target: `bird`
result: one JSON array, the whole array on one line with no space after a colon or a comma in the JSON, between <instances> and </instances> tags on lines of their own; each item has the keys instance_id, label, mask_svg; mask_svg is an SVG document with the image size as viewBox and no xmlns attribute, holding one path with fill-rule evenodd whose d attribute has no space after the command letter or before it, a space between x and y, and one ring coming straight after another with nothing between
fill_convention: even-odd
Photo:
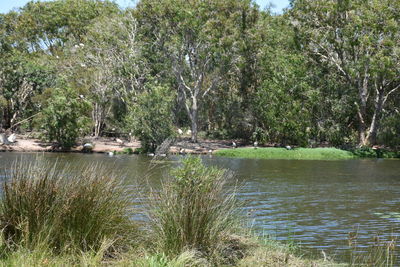
<instances>
[{"instance_id":1,"label":"bird","mask_svg":"<svg viewBox=\"0 0 400 267\"><path fill-rule=\"evenodd\" d=\"M289 145L288 145L284 147L288 150L291 150L293 148Z\"/></svg>"},{"instance_id":2,"label":"bird","mask_svg":"<svg viewBox=\"0 0 400 267\"><path fill-rule=\"evenodd\" d=\"M182 148L179 150L179 154L184 155L186 154L185 149Z\"/></svg>"},{"instance_id":3,"label":"bird","mask_svg":"<svg viewBox=\"0 0 400 267\"><path fill-rule=\"evenodd\" d=\"M156 155L153 153L148 153L147 155L150 157L154 157Z\"/></svg>"},{"instance_id":4,"label":"bird","mask_svg":"<svg viewBox=\"0 0 400 267\"><path fill-rule=\"evenodd\" d=\"M13 143L16 141L16 134L12 134L7 138L8 142Z\"/></svg>"},{"instance_id":5,"label":"bird","mask_svg":"<svg viewBox=\"0 0 400 267\"><path fill-rule=\"evenodd\" d=\"M186 131L186 133L187 135L191 135L192 133L192 131L190 129Z\"/></svg>"},{"instance_id":6,"label":"bird","mask_svg":"<svg viewBox=\"0 0 400 267\"><path fill-rule=\"evenodd\" d=\"M117 138L115 139L118 144L122 145L123 143L123 141L121 139Z\"/></svg>"},{"instance_id":7,"label":"bird","mask_svg":"<svg viewBox=\"0 0 400 267\"><path fill-rule=\"evenodd\" d=\"M92 149L93 148L93 144L89 143L86 143L82 146L87 149Z\"/></svg>"},{"instance_id":8,"label":"bird","mask_svg":"<svg viewBox=\"0 0 400 267\"><path fill-rule=\"evenodd\" d=\"M210 154L212 154L213 150L211 149L209 149L208 152Z\"/></svg>"},{"instance_id":9,"label":"bird","mask_svg":"<svg viewBox=\"0 0 400 267\"><path fill-rule=\"evenodd\" d=\"M113 156L115 154L111 151L107 152L108 156Z\"/></svg>"},{"instance_id":10,"label":"bird","mask_svg":"<svg viewBox=\"0 0 400 267\"><path fill-rule=\"evenodd\" d=\"M238 147L237 146L236 142L232 141L232 147L234 148Z\"/></svg>"},{"instance_id":11,"label":"bird","mask_svg":"<svg viewBox=\"0 0 400 267\"><path fill-rule=\"evenodd\" d=\"M182 136L183 132L179 127L177 131L180 136L181 134Z\"/></svg>"},{"instance_id":12,"label":"bird","mask_svg":"<svg viewBox=\"0 0 400 267\"><path fill-rule=\"evenodd\" d=\"M258 142L256 140L253 144L255 149L258 147Z\"/></svg>"}]
</instances>

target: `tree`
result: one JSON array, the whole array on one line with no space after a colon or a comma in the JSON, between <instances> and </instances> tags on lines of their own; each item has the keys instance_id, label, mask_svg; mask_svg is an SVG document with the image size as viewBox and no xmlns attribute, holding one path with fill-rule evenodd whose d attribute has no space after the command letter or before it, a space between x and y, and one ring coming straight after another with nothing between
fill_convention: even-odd
<instances>
[{"instance_id":1,"label":"tree","mask_svg":"<svg viewBox=\"0 0 400 267\"><path fill-rule=\"evenodd\" d=\"M113 105L117 102L126 105L131 102L131 98L135 96L142 88L146 73L146 64L140 53L140 44L137 40L137 25L135 19L131 16L130 12L125 12L123 16L119 14L111 17L102 17L98 19L88 28L85 36L81 38L81 43L76 40L72 40L67 47L65 62L63 67L69 75L68 79L78 88L86 88L85 93L92 103L92 119L94 123L93 134L96 137L100 136L106 125L106 121L110 118L113 109Z\"/></svg>"},{"instance_id":2,"label":"tree","mask_svg":"<svg viewBox=\"0 0 400 267\"><path fill-rule=\"evenodd\" d=\"M165 87L155 84L148 84L146 90L137 97L137 102L133 105L130 106L131 110L129 121L133 129L133 133L138 137L142 144L142 148L146 151L154 152L158 145L160 145L164 140L173 135L173 119L172 108L174 95Z\"/></svg>"},{"instance_id":3,"label":"tree","mask_svg":"<svg viewBox=\"0 0 400 267\"><path fill-rule=\"evenodd\" d=\"M235 38L238 32L237 27L242 19L243 11L251 6L251 1L244 0L238 1L229 0L209 1L192 0L188 1L181 0L177 1L167 0L160 1L150 0L143 0L138 5L136 12L143 36L147 37L148 45L157 47L160 56L168 61L167 65L171 68L178 91L187 114L190 120L192 133L191 140L197 142L199 115L199 108L208 96L224 82L223 77L232 71L236 54L232 53L235 47Z\"/></svg>"},{"instance_id":4,"label":"tree","mask_svg":"<svg viewBox=\"0 0 400 267\"><path fill-rule=\"evenodd\" d=\"M20 41L26 48L33 52L43 51L53 55L58 55L59 49L63 47L67 41L71 39L80 40L86 33L93 20L100 16L109 16L119 12L118 6L114 3L110 1L84 0L54 0L56 1L40 2L30 1L23 7L19 11L15 21L15 30L17 35L21 38Z\"/></svg>"},{"instance_id":5,"label":"tree","mask_svg":"<svg viewBox=\"0 0 400 267\"><path fill-rule=\"evenodd\" d=\"M87 132L89 120L85 114L91 107L84 100L80 98L76 91L68 87L63 88L56 88L52 90L50 89L43 94L50 96L43 103L45 107L43 109L39 118L39 122L44 131L44 136L47 141L51 142L56 141L59 147L67 149L71 148L75 143L77 138Z\"/></svg>"},{"instance_id":6,"label":"tree","mask_svg":"<svg viewBox=\"0 0 400 267\"><path fill-rule=\"evenodd\" d=\"M359 139L360 145L372 145L376 143L384 109L389 101L400 88L400 51L399 47L400 36L396 33L400 32L400 2L388 0L379 1L375 0L336 1L332 0L295 0L291 11L292 21L306 50L313 58L316 65L327 66L333 71L337 72L343 83L345 92L354 106L357 114Z\"/></svg>"}]
</instances>

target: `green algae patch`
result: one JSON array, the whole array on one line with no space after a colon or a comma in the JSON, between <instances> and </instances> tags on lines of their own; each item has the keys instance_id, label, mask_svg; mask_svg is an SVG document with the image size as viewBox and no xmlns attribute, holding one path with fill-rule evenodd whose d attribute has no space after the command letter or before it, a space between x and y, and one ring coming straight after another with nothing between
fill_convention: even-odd
<instances>
[{"instance_id":1,"label":"green algae patch","mask_svg":"<svg viewBox=\"0 0 400 267\"><path fill-rule=\"evenodd\" d=\"M214 154L218 156L238 158L268 159L286 159L309 160L337 160L357 158L354 154L348 151L342 150L335 148L295 148L289 150L285 148L238 148L234 149L227 149L217 150Z\"/></svg>"}]
</instances>

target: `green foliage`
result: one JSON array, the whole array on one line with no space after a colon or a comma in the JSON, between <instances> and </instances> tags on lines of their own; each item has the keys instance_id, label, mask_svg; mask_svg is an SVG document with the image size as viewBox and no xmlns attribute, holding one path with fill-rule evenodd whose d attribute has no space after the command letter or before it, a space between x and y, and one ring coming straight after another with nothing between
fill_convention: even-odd
<instances>
[{"instance_id":1,"label":"green foliage","mask_svg":"<svg viewBox=\"0 0 400 267\"><path fill-rule=\"evenodd\" d=\"M252 102L257 125L253 135L259 135L258 141L263 143L267 142L272 143L293 144L305 146L308 142L310 134L311 118L311 110L315 93L310 84L311 80L307 65L307 60L295 46L293 38L287 38L294 35L293 30L283 18L266 16L261 22L264 27L263 31L266 36L266 40L260 51L260 69L262 80L255 92Z\"/></svg>"},{"instance_id":2,"label":"green foliage","mask_svg":"<svg viewBox=\"0 0 400 267\"><path fill-rule=\"evenodd\" d=\"M387 146L400 148L400 113L398 112L394 112L394 113L387 116L385 118L382 122L382 126L379 137L379 143L387 145Z\"/></svg>"},{"instance_id":3,"label":"green foliage","mask_svg":"<svg viewBox=\"0 0 400 267\"><path fill-rule=\"evenodd\" d=\"M334 75L337 80L336 84L342 84L339 89L344 97L344 105L353 107L348 115L357 119L351 124L359 134L359 144L364 145L372 145L376 143L382 117L385 109L395 107L388 105L388 100L395 98L400 72L396 66L400 63L399 36L392 33L400 31L399 15L400 11L400 5L398 1L385 0L379 1L364 1L360 0L348 1L322 0L298 0L293 2L293 7L290 12L292 24L296 31L298 39L312 60L312 65L325 69Z\"/></svg>"},{"instance_id":4,"label":"green foliage","mask_svg":"<svg viewBox=\"0 0 400 267\"><path fill-rule=\"evenodd\" d=\"M232 192L227 191L225 185L228 181L230 176L223 170L212 167L205 167L202 163L200 158L190 157L182 160L182 166L175 169L171 172L171 178L162 184L162 191L153 193L154 200L151 205L150 218L151 223L154 233L154 237L163 252L169 256L175 256L187 250L196 250L210 257L222 243L224 238L234 229L237 217L237 203Z\"/></svg>"},{"instance_id":5,"label":"green foliage","mask_svg":"<svg viewBox=\"0 0 400 267\"><path fill-rule=\"evenodd\" d=\"M355 157L352 152L346 151L334 148L297 148L289 150L282 148L238 148L236 149L224 149L216 151L214 154L220 156L229 157L248 158L271 159L289 159L312 160L327 160L350 159Z\"/></svg>"},{"instance_id":6,"label":"green foliage","mask_svg":"<svg viewBox=\"0 0 400 267\"><path fill-rule=\"evenodd\" d=\"M148 86L147 90L139 95L135 104L131 108L131 112L129 122L133 129L133 133L137 136L142 143L142 146L145 151L154 151L158 145L160 145L164 140L173 135L173 121L172 112L173 96L169 90L164 86L155 84Z\"/></svg>"},{"instance_id":7,"label":"green foliage","mask_svg":"<svg viewBox=\"0 0 400 267\"><path fill-rule=\"evenodd\" d=\"M39 119L41 128L44 129L44 134L47 141L56 141L59 147L64 148L70 148L74 145L77 138L87 131L89 122L85 114L90 110L90 105L80 98L78 94L72 89L68 87L63 88L56 88L50 91L50 97L45 102L45 107L42 111L41 117Z\"/></svg>"},{"instance_id":8,"label":"green foliage","mask_svg":"<svg viewBox=\"0 0 400 267\"><path fill-rule=\"evenodd\" d=\"M392 151L384 149L378 148L373 149L373 148L364 146L356 149L352 150L352 153L358 157L363 158L400 158L400 152L398 151Z\"/></svg>"},{"instance_id":9,"label":"green foliage","mask_svg":"<svg viewBox=\"0 0 400 267\"><path fill-rule=\"evenodd\" d=\"M24 37L31 49L37 51L46 50L54 54L58 53L58 50L70 39L81 40L86 33L93 20L100 16L107 16L119 12L117 5L110 1L82 0L57 0L48 2L40 2L32 1L28 3L22 8L15 24L15 31L20 37Z\"/></svg>"},{"instance_id":10,"label":"green foliage","mask_svg":"<svg viewBox=\"0 0 400 267\"><path fill-rule=\"evenodd\" d=\"M95 166L87 166L78 171L67 166L51 165L47 162L38 160L34 163L27 163L23 161L16 162L6 174L5 184L3 184L0 211L1 234L7 245L11 250L14 246L33 249L44 244L51 250L57 252L66 252L70 250L86 251L91 249L95 250L99 249L105 239L113 240L115 246L124 246L131 242L135 232L135 227L131 219L131 197L121 184L121 180L108 171Z\"/></svg>"}]
</instances>

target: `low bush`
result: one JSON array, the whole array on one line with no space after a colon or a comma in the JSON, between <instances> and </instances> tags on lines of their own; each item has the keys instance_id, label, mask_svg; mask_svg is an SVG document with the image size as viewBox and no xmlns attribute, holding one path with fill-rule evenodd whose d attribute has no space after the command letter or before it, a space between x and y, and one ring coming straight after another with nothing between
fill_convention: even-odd
<instances>
[{"instance_id":1,"label":"low bush","mask_svg":"<svg viewBox=\"0 0 400 267\"><path fill-rule=\"evenodd\" d=\"M171 257L176 256L185 251L194 250L208 258L221 247L229 235L237 225L238 211L234 192L227 190L225 185L231 176L226 171L212 167L205 167L202 163L200 158L189 157L182 160L182 166L175 169L171 172L170 179L162 184L161 191L154 192L151 207L150 215L151 228L161 251Z\"/></svg>"},{"instance_id":2,"label":"low bush","mask_svg":"<svg viewBox=\"0 0 400 267\"><path fill-rule=\"evenodd\" d=\"M106 170L94 165L84 167L78 171L72 169L67 166L62 167L56 164L52 165L48 162L38 160L34 163L26 163L21 160L15 163L11 169L6 172L6 176L3 186L3 193L1 197L0 216L1 235L10 249L15 246L30 249L45 244L55 252L61 252L65 250L74 250L85 251L98 249L104 240L113 240L114 247L125 246L133 240L136 232L136 227L132 220L131 195L121 184L121 179L117 179L113 174Z\"/></svg>"}]
</instances>

